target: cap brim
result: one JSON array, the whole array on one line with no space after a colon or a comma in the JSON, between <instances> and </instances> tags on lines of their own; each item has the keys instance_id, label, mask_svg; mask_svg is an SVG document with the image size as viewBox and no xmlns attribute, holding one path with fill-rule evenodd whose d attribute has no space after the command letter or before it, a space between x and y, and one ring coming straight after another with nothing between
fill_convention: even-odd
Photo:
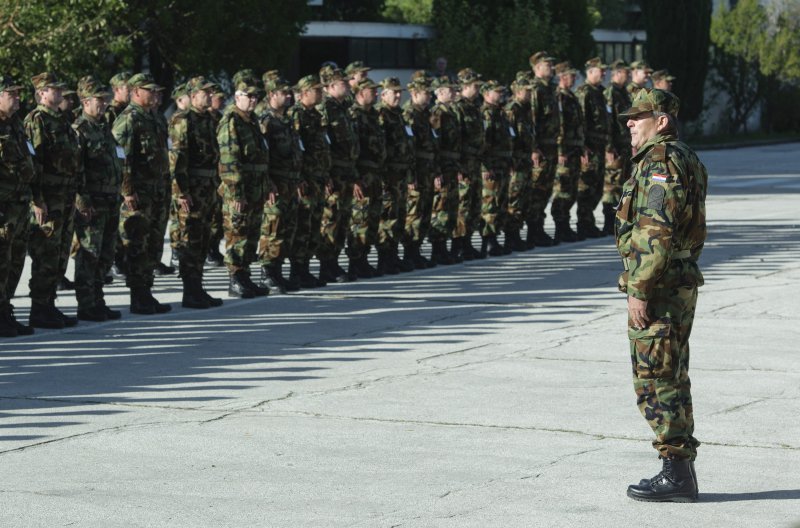
<instances>
[{"instance_id":1,"label":"cap brim","mask_svg":"<svg viewBox=\"0 0 800 528\"><path fill-rule=\"evenodd\" d=\"M19 85L11 85L13 86L8 86L1 89L0 88L0 92L5 91L18 91L23 89L23 87Z\"/></svg>"}]
</instances>

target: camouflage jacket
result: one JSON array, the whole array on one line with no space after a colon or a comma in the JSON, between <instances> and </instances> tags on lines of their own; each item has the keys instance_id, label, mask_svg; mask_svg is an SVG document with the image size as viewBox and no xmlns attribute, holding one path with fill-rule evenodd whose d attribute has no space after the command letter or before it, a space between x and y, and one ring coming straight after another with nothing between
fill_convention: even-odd
<instances>
[{"instance_id":1,"label":"camouflage jacket","mask_svg":"<svg viewBox=\"0 0 800 528\"><path fill-rule=\"evenodd\" d=\"M367 107L355 103L349 108L349 113L353 121L360 143L357 165L359 172L383 172L387 152L385 136L380 124L380 116L378 112L373 106Z\"/></svg>"},{"instance_id":2,"label":"camouflage jacket","mask_svg":"<svg viewBox=\"0 0 800 528\"><path fill-rule=\"evenodd\" d=\"M173 180L173 192L179 196L190 196L194 182L207 179L216 180L219 158L219 152L213 118L207 111L201 111L190 105L188 110L174 112L170 120L169 126L170 148L169 154L170 172Z\"/></svg>"},{"instance_id":3,"label":"camouflage jacket","mask_svg":"<svg viewBox=\"0 0 800 528\"><path fill-rule=\"evenodd\" d=\"M77 209L82 210L93 207L96 200L115 203L118 198L122 181L122 151L118 146L105 119L101 117L94 119L82 113L71 127L76 131L81 147L81 155L79 161L78 169L83 186L79 189L76 199Z\"/></svg>"},{"instance_id":4,"label":"camouflage jacket","mask_svg":"<svg viewBox=\"0 0 800 528\"><path fill-rule=\"evenodd\" d=\"M545 81L539 78L534 77L531 94L531 104L535 131L533 148L537 149L541 146L547 146L554 147L560 130L560 114L553 87Z\"/></svg>"},{"instance_id":5,"label":"camouflage jacket","mask_svg":"<svg viewBox=\"0 0 800 528\"><path fill-rule=\"evenodd\" d=\"M0 203L8 202L29 201L33 199L32 188L35 178L35 172L31 153L33 149L26 137L21 121L15 114L10 117L0 120Z\"/></svg>"},{"instance_id":6,"label":"camouflage jacket","mask_svg":"<svg viewBox=\"0 0 800 528\"><path fill-rule=\"evenodd\" d=\"M112 100L105 110L104 118L110 129L112 129L116 119L128 105L128 103L124 103Z\"/></svg>"},{"instance_id":7,"label":"camouflage jacket","mask_svg":"<svg viewBox=\"0 0 800 528\"><path fill-rule=\"evenodd\" d=\"M222 113L218 110L211 109L209 108L208 112L211 117L214 124L215 130L216 130L222 117Z\"/></svg>"},{"instance_id":8,"label":"camouflage jacket","mask_svg":"<svg viewBox=\"0 0 800 528\"><path fill-rule=\"evenodd\" d=\"M618 151L621 149L629 150L631 140L630 131L624 122L621 123L618 118L619 114L627 110L631 105L631 99L625 87L617 85L612 83L605 91L604 93L609 111L609 116L611 123L611 142Z\"/></svg>"},{"instance_id":9,"label":"camouflage jacket","mask_svg":"<svg viewBox=\"0 0 800 528\"><path fill-rule=\"evenodd\" d=\"M393 171L407 171L413 168L414 160L414 148L413 131L404 121L401 107L393 108L381 103L376 106L379 116L379 123L383 130L386 146L386 167Z\"/></svg>"},{"instance_id":10,"label":"camouflage jacket","mask_svg":"<svg viewBox=\"0 0 800 528\"><path fill-rule=\"evenodd\" d=\"M582 112L584 119L584 134L587 145L597 149L603 148L607 151L612 150L613 146L611 142L611 124L602 85L595 86L585 83L577 89L576 93Z\"/></svg>"},{"instance_id":11,"label":"camouflage jacket","mask_svg":"<svg viewBox=\"0 0 800 528\"><path fill-rule=\"evenodd\" d=\"M172 140L169 136L169 125L163 113L159 109L155 109L152 111L157 127L158 133L167 145L169 151L171 147ZM167 184L171 178L169 176L170 172L169 165L169 160L163 173L167 178L161 180Z\"/></svg>"},{"instance_id":12,"label":"camouflage jacket","mask_svg":"<svg viewBox=\"0 0 800 528\"><path fill-rule=\"evenodd\" d=\"M556 93L557 102L560 115L560 121L559 132L557 139L558 151L559 155L565 155L577 149L583 149L585 145L584 130L584 121L579 102L576 96L571 90L559 88Z\"/></svg>"},{"instance_id":13,"label":"camouflage jacket","mask_svg":"<svg viewBox=\"0 0 800 528\"><path fill-rule=\"evenodd\" d=\"M436 162L436 156L438 148L437 142L432 130L430 119L430 110L426 107L418 107L413 105L410 100L403 105L403 116L406 123L411 127L414 141L415 163L415 167L417 176L434 174L439 172L438 166Z\"/></svg>"},{"instance_id":14,"label":"camouflage jacket","mask_svg":"<svg viewBox=\"0 0 800 528\"><path fill-rule=\"evenodd\" d=\"M220 156L219 173L222 182L220 188L225 198L232 201L246 201L252 204L263 201L268 192L269 151L267 142L261 132L253 113L242 112L234 104L230 104L224 113L217 130L217 138Z\"/></svg>"},{"instance_id":15,"label":"camouflage jacket","mask_svg":"<svg viewBox=\"0 0 800 528\"><path fill-rule=\"evenodd\" d=\"M302 178L311 179L319 182L327 179L331 164L330 141L322 114L314 107L306 107L298 101L289 111L289 118L291 119L293 128L299 137L300 147L303 152L302 163Z\"/></svg>"},{"instance_id":16,"label":"camouflage jacket","mask_svg":"<svg viewBox=\"0 0 800 528\"><path fill-rule=\"evenodd\" d=\"M123 164L123 179L121 191L123 196L129 196L141 190L153 192L164 180L164 175L169 172L169 159L166 138L160 131L160 126L152 112L135 103L130 103L116 119L112 131L117 142L123 150L125 157Z\"/></svg>"},{"instance_id":17,"label":"camouflage jacket","mask_svg":"<svg viewBox=\"0 0 800 528\"><path fill-rule=\"evenodd\" d=\"M534 138L534 131L531 116L532 109L529 103L523 103L517 100L513 100L505 106L505 112L512 131L513 155L512 165L515 170L530 170L532 167L531 155L533 150Z\"/></svg>"},{"instance_id":18,"label":"camouflage jacket","mask_svg":"<svg viewBox=\"0 0 800 528\"><path fill-rule=\"evenodd\" d=\"M625 89L627 93L631 99L635 96L637 92L641 90L646 88L646 87L633 82L629 82Z\"/></svg>"},{"instance_id":19,"label":"camouflage jacket","mask_svg":"<svg viewBox=\"0 0 800 528\"><path fill-rule=\"evenodd\" d=\"M323 116L323 122L327 127L327 132L330 143L331 164L335 166L352 166L359 157L359 139L352 119L348 113L348 109L344 101L338 101L331 97L327 97L320 106L320 111Z\"/></svg>"},{"instance_id":20,"label":"camouflage jacket","mask_svg":"<svg viewBox=\"0 0 800 528\"><path fill-rule=\"evenodd\" d=\"M75 192L83 184L78 179L78 165L80 154L80 147L77 136L69 124L58 110L53 111L40 104L25 117L24 125L26 134L36 153L33 159L34 165L38 176L36 180L40 188L52 191L61 190L67 192ZM34 188L34 196L41 194Z\"/></svg>"},{"instance_id":21,"label":"camouflage jacket","mask_svg":"<svg viewBox=\"0 0 800 528\"><path fill-rule=\"evenodd\" d=\"M484 142L485 146L482 158L483 172L506 173L511 169L513 149L511 130L511 126L502 107L485 103L481 109L484 131Z\"/></svg>"},{"instance_id":22,"label":"camouflage jacket","mask_svg":"<svg viewBox=\"0 0 800 528\"><path fill-rule=\"evenodd\" d=\"M262 134L266 137L270 150L270 178L275 181L296 182L299 178L302 166L303 152L301 148L299 135L293 126L291 118L284 112L279 112L269 107L262 115L260 119L260 127Z\"/></svg>"},{"instance_id":23,"label":"camouflage jacket","mask_svg":"<svg viewBox=\"0 0 800 528\"><path fill-rule=\"evenodd\" d=\"M623 187L623 193L616 215L616 243L626 269L622 282L628 295L645 300L649 299L657 288L671 288L679 286L700 286L703 280L697 264L706 236L705 201L707 185L707 171L691 149L672 135L657 135L645 144L632 159L633 174Z\"/></svg>"},{"instance_id":24,"label":"camouflage jacket","mask_svg":"<svg viewBox=\"0 0 800 528\"><path fill-rule=\"evenodd\" d=\"M459 114L462 134L462 165L466 166L473 161L479 158L484 146L484 139L483 122L478 97L473 99L459 98L454 104Z\"/></svg>"},{"instance_id":25,"label":"camouflage jacket","mask_svg":"<svg viewBox=\"0 0 800 528\"><path fill-rule=\"evenodd\" d=\"M431 110L431 127L438 139L439 144L438 155L439 166L442 173L451 174L464 172L461 166L462 150L462 131L458 112L452 103L436 103Z\"/></svg>"}]
</instances>

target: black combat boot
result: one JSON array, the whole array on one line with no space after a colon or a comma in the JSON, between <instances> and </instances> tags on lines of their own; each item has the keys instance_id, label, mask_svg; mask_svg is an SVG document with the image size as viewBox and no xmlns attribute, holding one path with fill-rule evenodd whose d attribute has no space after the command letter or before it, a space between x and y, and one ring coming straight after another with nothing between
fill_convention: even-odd
<instances>
[{"instance_id":1,"label":"black combat boot","mask_svg":"<svg viewBox=\"0 0 800 528\"><path fill-rule=\"evenodd\" d=\"M500 256L506 254L497 240L496 235L488 235L483 237L481 251L483 255L495 257Z\"/></svg>"},{"instance_id":2,"label":"black combat boot","mask_svg":"<svg viewBox=\"0 0 800 528\"><path fill-rule=\"evenodd\" d=\"M470 232L463 240L463 247L464 259L467 260L482 259L486 257L477 249L472 245L472 235ZM472 257L468 259L468 255Z\"/></svg>"},{"instance_id":3,"label":"black combat boot","mask_svg":"<svg viewBox=\"0 0 800 528\"><path fill-rule=\"evenodd\" d=\"M505 236L505 247L511 251L520 252L527 251L529 248L528 244L521 240L519 229L507 229Z\"/></svg>"},{"instance_id":4,"label":"black combat boot","mask_svg":"<svg viewBox=\"0 0 800 528\"><path fill-rule=\"evenodd\" d=\"M269 265L262 266L261 272L261 276L259 285L268 289L271 293L280 294L286 294L287 290L280 274L280 269L276 263L272 263Z\"/></svg>"},{"instance_id":5,"label":"black combat boot","mask_svg":"<svg viewBox=\"0 0 800 528\"><path fill-rule=\"evenodd\" d=\"M290 280L283 275L282 271L283 267L284 259L281 259L275 263L276 278L283 287L286 292L296 292L300 290L300 285Z\"/></svg>"},{"instance_id":6,"label":"black combat boot","mask_svg":"<svg viewBox=\"0 0 800 528\"><path fill-rule=\"evenodd\" d=\"M224 264L224 256L220 253L219 248L219 243L212 243L206 258L206 264L212 267L222 267Z\"/></svg>"},{"instance_id":7,"label":"black combat boot","mask_svg":"<svg viewBox=\"0 0 800 528\"><path fill-rule=\"evenodd\" d=\"M572 230L569 224L569 221L557 221L556 225L555 240L557 244L562 242L569 243L580 241L581 239L576 232Z\"/></svg>"},{"instance_id":8,"label":"black combat boot","mask_svg":"<svg viewBox=\"0 0 800 528\"><path fill-rule=\"evenodd\" d=\"M400 260L399 253L399 244L394 244L391 249L391 256L394 261L397 268L400 273L402 273L414 271L415 268L412 262L404 258Z\"/></svg>"},{"instance_id":9,"label":"black combat boot","mask_svg":"<svg viewBox=\"0 0 800 528\"><path fill-rule=\"evenodd\" d=\"M183 289L181 306L185 308L196 309L207 309L211 306L202 289L202 284L200 280L196 278L192 278L182 277Z\"/></svg>"},{"instance_id":10,"label":"black combat boot","mask_svg":"<svg viewBox=\"0 0 800 528\"><path fill-rule=\"evenodd\" d=\"M528 233L527 238L529 243L533 244L540 247L548 247L556 245L558 242L556 241L547 234L544 229L544 220L537 220L539 221L528 222Z\"/></svg>"},{"instance_id":11,"label":"black combat boot","mask_svg":"<svg viewBox=\"0 0 800 528\"><path fill-rule=\"evenodd\" d=\"M255 292L249 287L248 278L243 270L239 270L230 275L228 295L231 297L242 298L246 299L253 298L256 296Z\"/></svg>"},{"instance_id":12,"label":"black combat boot","mask_svg":"<svg viewBox=\"0 0 800 528\"><path fill-rule=\"evenodd\" d=\"M5 337L10 338L17 337L19 334L17 330L16 321L14 321L10 306L0 309L0 337Z\"/></svg>"},{"instance_id":13,"label":"black combat boot","mask_svg":"<svg viewBox=\"0 0 800 528\"><path fill-rule=\"evenodd\" d=\"M33 303L31 306L29 318L29 323L33 328L56 329L63 329L65 326L64 320L52 310L50 306L46 304Z\"/></svg>"},{"instance_id":14,"label":"black combat boot","mask_svg":"<svg viewBox=\"0 0 800 528\"><path fill-rule=\"evenodd\" d=\"M104 322L109 319L106 314L106 311L102 306L94 305L94 306L83 308L79 307L77 311L77 318L78 320L94 322Z\"/></svg>"},{"instance_id":15,"label":"black combat boot","mask_svg":"<svg viewBox=\"0 0 800 528\"><path fill-rule=\"evenodd\" d=\"M141 287L132 287L130 291L130 312L136 314L151 315L156 313L155 307L151 302L149 296L145 293L147 288Z\"/></svg>"},{"instance_id":16,"label":"black combat boot","mask_svg":"<svg viewBox=\"0 0 800 528\"><path fill-rule=\"evenodd\" d=\"M422 255L421 251L422 241L413 242L414 246L415 269L424 269L436 267L436 263Z\"/></svg>"},{"instance_id":17,"label":"black combat boot","mask_svg":"<svg viewBox=\"0 0 800 528\"><path fill-rule=\"evenodd\" d=\"M258 297L268 296L270 291L269 288L259 285L252 281L249 268L243 270L246 277L246 284L255 294Z\"/></svg>"},{"instance_id":18,"label":"black combat boot","mask_svg":"<svg viewBox=\"0 0 800 528\"><path fill-rule=\"evenodd\" d=\"M106 319L109 320L116 320L121 319L122 315L122 311L112 309L107 306L103 298L96 299L96 305L101 307L105 313Z\"/></svg>"},{"instance_id":19,"label":"black combat boot","mask_svg":"<svg viewBox=\"0 0 800 528\"><path fill-rule=\"evenodd\" d=\"M7 319L16 329L18 336L23 336L30 335L34 334L34 328L28 325L24 325L17 320L14 314L14 306L9 303L6 314Z\"/></svg>"},{"instance_id":20,"label":"black combat boot","mask_svg":"<svg viewBox=\"0 0 800 528\"><path fill-rule=\"evenodd\" d=\"M603 235L614 235L615 231L615 220L616 212L614 206L611 204L604 203L603 208L604 224L602 230Z\"/></svg>"},{"instance_id":21,"label":"black combat boot","mask_svg":"<svg viewBox=\"0 0 800 528\"><path fill-rule=\"evenodd\" d=\"M687 459L664 458L661 472L649 480L643 480L637 485L630 485L627 490L627 496L637 501L654 502L693 502L697 500L698 494L698 488L692 462Z\"/></svg>"},{"instance_id":22,"label":"black combat boot","mask_svg":"<svg viewBox=\"0 0 800 528\"><path fill-rule=\"evenodd\" d=\"M156 314L161 314L166 313L171 311L171 305L169 304L161 303L153 296L150 288L144 288L144 294L147 298L153 307Z\"/></svg>"},{"instance_id":23,"label":"black combat boot","mask_svg":"<svg viewBox=\"0 0 800 528\"><path fill-rule=\"evenodd\" d=\"M324 282L329 283L333 282L342 283L351 282L351 280L347 273L342 270L335 259L326 259L320 261L320 266L319 279Z\"/></svg>"},{"instance_id":24,"label":"black combat boot","mask_svg":"<svg viewBox=\"0 0 800 528\"><path fill-rule=\"evenodd\" d=\"M431 257L430 261L436 265L451 265L455 263L447 249L446 240L442 239L436 239L431 242L432 248Z\"/></svg>"},{"instance_id":25,"label":"black combat boot","mask_svg":"<svg viewBox=\"0 0 800 528\"><path fill-rule=\"evenodd\" d=\"M465 254L464 249L464 237L456 237L458 238L453 238L451 244L450 255L454 262L458 263L462 263L466 260L472 260L471 256L469 257Z\"/></svg>"},{"instance_id":26,"label":"black combat boot","mask_svg":"<svg viewBox=\"0 0 800 528\"><path fill-rule=\"evenodd\" d=\"M176 268L172 266L166 265L161 262L157 262L152 273L156 276L163 276L172 275L176 273Z\"/></svg>"},{"instance_id":27,"label":"black combat boot","mask_svg":"<svg viewBox=\"0 0 800 528\"><path fill-rule=\"evenodd\" d=\"M377 271L382 275L395 275L400 273L397 262L391 248L377 248L378 258Z\"/></svg>"},{"instance_id":28,"label":"black combat boot","mask_svg":"<svg viewBox=\"0 0 800 528\"><path fill-rule=\"evenodd\" d=\"M59 281L57 287L57 291L75 291L75 283L67 278L63 276Z\"/></svg>"},{"instance_id":29,"label":"black combat boot","mask_svg":"<svg viewBox=\"0 0 800 528\"><path fill-rule=\"evenodd\" d=\"M588 239L600 238L604 236L600 229L592 222L586 221L582 222L579 222L577 226L577 234L579 238Z\"/></svg>"},{"instance_id":30,"label":"black combat boot","mask_svg":"<svg viewBox=\"0 0 800 528\"><path fill-rule=\"evenodd\" d=\"M56 316L61 318L64 323L64 327L68 328L76 326L78 323L78 319L75 317L66 315L62 311L55 307L54 298L50 300L50 309Z\"/></svg>"},{"instance_id":31,"label":"black combat boot","mask_svg":"<svg viewBox=\"0 0 800 528\"><path fill-rule=\"evenodd\" d=\"M314 276L310 272L310 263L307 259L302 261L296 260L292 260L290 263L290 271L289 284L296 284L298 288L306 289L323 287L328 284Z\"/></svg>"},{"instance_id":32,"label":"black combat boot","mask_svg":"<svg viewBox=\"0 0 800 528\"><path fill-rule=\"evenodd\" d=\"M367 262L366 265L364 261L360 256L355 258L350 258L348 262L348 276L357 278L358 279L368 279L376 277L375 270Z\"/></svg>"}]
</instances>

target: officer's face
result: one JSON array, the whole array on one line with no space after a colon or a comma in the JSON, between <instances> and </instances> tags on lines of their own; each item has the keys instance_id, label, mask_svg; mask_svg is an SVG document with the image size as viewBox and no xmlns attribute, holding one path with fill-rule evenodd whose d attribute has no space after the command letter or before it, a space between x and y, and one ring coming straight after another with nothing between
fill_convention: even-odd
<instances>
[{"instance_id":1,"label":"officer's face","mask_svg":"<svg viewBox=\"0 0 800 528\"><path fill-rule=\"evenodd\" d=\"M644 85L647 81L649 77L649 73L643 69L636 69L632 71L632 81L637 84Z\"/></svg>"},{"instance_id":2,"label":"officer's face","mask_svg":"<svg viewBox=\"0 0 800 528\"><path fill-rule=\"evenodd\" d=\"M530 101L531 97L531 93L530 89L524 88L517 90L514 92L516 100L525 103Z\"/></svg>"},{"instance_id":3,"label":"officer's face","mask_svg":"<svg viewBox=\"0 0 800 528\"><path fill-rule=\"evenodd\" d=\"M248 94L244 92L237 91L235 95L235 103L237 108L243 112L251 112L255 107L257 103L257 94Z\"/></svg>"},{"instance_id":4,"label":"officer's face","mask_svg":"<svg viewBox=\"0 0 800 528\"><path fill-rule=\"evenodd\" d=\"M130 90L127 84L123 84L114 88L114 100L121 102L128 102L130 98Z\"/></svg>"},{"instance_id":5,"label":"officer's face","mask_svg":"<svg viewBox=\"0 0 800 528\"><path fill-rule=\"evenodd\" d=\"M538 77L543 79L548 80L552 77L553 70L552 65L549 61L541 61L534 66L534 74Z\"/></svg>"},{"instance_id":6,"label":"officer's face","mask_svg":"<svg viewBox=\"0 0 800 528\"><path fill-rule=\"evenodd\" d=\"M449 88L442 87L437 89L435 93L436 93L436 97L438 102L444 103L448 103L452 101L453 97L453 89Z\"/></svg>"},{"instance_id":7,"label":"officer's face","mask_svg":"<svg viewBox=\"0 0 800 528\"><path fill-rule=\"evenodd\" d=\"M289 96L289 92L284 90L277 90L269 94L269 103L272 108L280 108L286 105Z\"/></svg>"},{"instance_id":8,"label":"officer's face","mask_svg":"<svg viewBox=\"0 0 800 528\"><path fill-rule=\"evenodd\" d=\"M411 90L411 96L413 104L420 106L426 106L430 101L430 92L426 90Z\"/></svg>"},{"instance_id":9,"label":"officer's face","mask_svg":"<svg viewBox=\"0 0 800 528\"><path fill-rule=\"evenodd\" d=\"M0 111L7 116L13 115L19 108L20 97L19 90L10 90L6 91L0 92Z\"/></svg>"},{"instance_id":10,"label":"officer's face","mask_svg":"<svg viewBox=\"0 0 800 528\"><path fill-rule=\"evenodd\" d=\"M358 92L358 96L360 104L367 106L374 104L376 97L376 90L373 88L366 88L368 89L363 89Z\"/></svg>"},{"instance_id":11,"label":"officer's face","mask_svg":"<svg viewBox=\"0 0 800 528\"><path fill-rule=\"evenodd\" d=\"M390 90L384 89L381 93L381 99L383 103L390 107L395 108L399 106L401 98L401 90Z\"/></svg>"},{"instance_id":12,"label":"officer's face","mask_svg":"<svg viewBox=\"0 0 800 528\"><path fill-rule=\"evenodd\" d=\"M154 91L146 88L141 87L133 88L132 95L132 100L136 103L145 108L147 108L151 106L155 100L155 95Z\"/></svg>"},{"instance_id":13,"label":"officer's face","mask_svg":"<svg viewBox=\"0 0 800 528\"><path fill-rule=\"evenodd\" d=\"M612 78L612 82L619 85L623 85L627 83L628 79L628 70L624 69L619 69L613 71Z\"/></svg>"},{"instance_id":14,"label":"officer's face","mask_svg":"<svg viewBox=\"0 0 800 528\"><path fill-rule=\"evenodd\" d=\"M63 99L62 92L62 88L51 87L47 87L38 91L39 95L39 100L41 104L50 108L55 109L60 105Z\"/></svg>"},{"instance_id":15,"label":"officer's face","mask_svg":"<svg viewBox=\"0 0 800 528\"><path fill-rule=\"evenodd\" d=\"M589 68L586 72L586 79L588 83L594 85L599 84L602 80L604 75L604 71L602 69L595 67Z\"/></svg>"},{"instance_id":16,"label":"officer's face","mask_svg":"<svg viewBox=\"0 0 800 528\"><path fill-rule=\"evenodd\" d=\"M105 110L106 106L106 99L99 97L90 97L82 100L83 112L87 115L93 118L97 118L102 115Z\"/></svg>"},{"instance_id":17,"label":"officer's face","mask_svg":"<svg viewBox=\"0 0 800 528\"><path fill-rule=\"evenodd\" d=\"M668 80L664 79L659 80L654 83L654 88L655 88L668 91L672 91L672 82Z\"/></svg>"},{"instance_id":18,"label":"officer's face","mask_svg":"<svg viewBox=\"0 0 800 528\"><path fill-rule=\"evenodd\" d=\"M342 80L337 80L328 85L327 90L328 94L332 97L336 99L340 99L344 97L347 93L347 84Z\"/></svg>"},{"instance_id":19,"label":"officer's face","mask_svg":"<svg viewBox=\"0 0 800 528\"><path fill-rule=\"evenodd\" d=\"M191 96L191 105L200 110L204 110L208 108L210 104L211 100L210 93L206 90L198 90L193 92Z\"/></svg>"},{"instance_id":20,"label":"officer's face","mask_svg":"<svg viewBox=\"0 0 800 528\"><path fill-rule=\"evenodd\" d=\"M181 95L180 97L176 98L175 103L176 101L176 105L180 110L184 110L189 107L190 99L188 95Z\"/></svg>"},{"instance_id":21,"label":"officer's face","mask_svg":"<svg viewBox=\"0 0 800 528\"><path fill-rule=\"evenodd\" d=\"M667 117L663 115L656 117L651 113L647 113L627 120L627 125L631 134L631 146L635 149L639 149L668 125L668 121Z\"/></svg>"},{"instance_id":22,"label":"officer's face","mask_svg":"<svg viewBox=\"0 0 800 528\"><path fill-rule=\"evenodd\" d=\"M569 89L574 85L576 75L568 73L566 74L561 74L559 77L559 83L561 87Z\"/></svg>"},{"instance_id":23,"label":"officer's face","mask_svg":"<svg viewBox=\"0 0 800 528\"><path fill-rule=\"evenodd\" d=\"M467 84L462 87L461 94L464 97L468 99L473 99L478 93L478 84L473 82L474 83Z\"/></svg>"},{"instance_id":24,"label":"officer's face","mask_svg":"<svg viewBox=\"0 0 800 528\"><path fill-rule=\"evenodd\" d=\"M211 108L215 110L218 110L222 108L224 104L224 97L215 95L211 99Z\"/></svg>"},{"instance_id":25,"label":"officer's face","mask_svg":"<svg viewBox=\"0 0 800 528\"><path fill-rule=\"evenodd\" d=\"M502 96L502 92L498 90L491 90L484 92L483 97L485 102L492 105L496 105L499 103Z\"/></svg>"}]
</instances>

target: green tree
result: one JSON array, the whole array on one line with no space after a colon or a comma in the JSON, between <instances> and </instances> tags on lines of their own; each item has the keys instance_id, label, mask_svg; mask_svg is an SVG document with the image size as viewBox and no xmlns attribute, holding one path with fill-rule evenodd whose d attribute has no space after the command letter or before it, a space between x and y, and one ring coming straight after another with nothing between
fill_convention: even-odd
<instances>
[{"instance_id":1,"label":"green tree","mask_svg":"<svg viewBox=\"0 0 800 528\"><path fill-rule=\"evenodd\" d=\"M382 15L389 21L414 24L430 24L432 21L432 16L433 0L386 0Z\"/></svg>"},{"instance_id":2,"label":"green tree","mask_svg":"<svg viewBox=\"0 0 800 528\"><path fill-rule=\"evenodd\" d=\"M680 116L682 120L693 120L700 116L703 108L703 91L709 63L709 33L711 24L712 0L648 0L641 3L647 38L645 54L650 65L656 69L666 68L677 77L672 89L681 100Z\"/></svg>"},{"instance_id":3,"label":"green tree","mask_svg":"<svg viewBox=\"0 0 800 528\"><path fill-rule=\"evenodd\" d=\"M384 5L384 0L324 0L321 8L316 11L316 18L321 20L338 21L376 21L381 19L381 15Z\"/></svg>"}]
</instances>

